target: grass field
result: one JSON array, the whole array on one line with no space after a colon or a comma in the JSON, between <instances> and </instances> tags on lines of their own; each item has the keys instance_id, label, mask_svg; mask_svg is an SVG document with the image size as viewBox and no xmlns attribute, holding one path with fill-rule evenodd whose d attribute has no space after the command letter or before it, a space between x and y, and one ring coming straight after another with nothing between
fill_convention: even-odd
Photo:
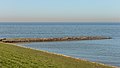
<instances>
[{"instance_id":1,"label":"grass field","mask_svg":"<svg viewBox=\"0 0 120 68\"><path fill-rule=\"evenodd\" d=\"M95 63L92 63L88 61L86 61L75 59L62 56L53 54L40 51L36 50L28 49L30 48L25 48L17 46L10 44L8 44L0 43L0 68L114 68L112 67L111 67Z\"/></svg>"}]
</instances>

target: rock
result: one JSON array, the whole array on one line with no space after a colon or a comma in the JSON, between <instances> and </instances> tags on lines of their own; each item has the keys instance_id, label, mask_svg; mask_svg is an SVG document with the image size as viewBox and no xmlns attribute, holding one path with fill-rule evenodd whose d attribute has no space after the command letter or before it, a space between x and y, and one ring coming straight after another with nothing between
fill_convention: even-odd
<instances>
[{"instance_id":1,"label":"rock","mask_svg":"<svg viewBox=\"0 0 120 68\"><path fill-rule=\"evenodd\" d=\"M5 38L0 38L0 41L5 40L7 39Z\"/></svg>"},{"instance_id":2,"label":"rock","mask_svg":"<svg viewBox=\"0 0 120 68\"><path fill-rule=\"evenodd\" d=\"M52 41L50 42L55 41L66 41L79 40L98 40L107 39L111 39L111 37L97 36L82 36L78 37L69 37L55 38L17 38L5 39L7 38L0 39L2 42L9 43L13 43L26 42L48 42Z\"/></svg>"}]
</instances>

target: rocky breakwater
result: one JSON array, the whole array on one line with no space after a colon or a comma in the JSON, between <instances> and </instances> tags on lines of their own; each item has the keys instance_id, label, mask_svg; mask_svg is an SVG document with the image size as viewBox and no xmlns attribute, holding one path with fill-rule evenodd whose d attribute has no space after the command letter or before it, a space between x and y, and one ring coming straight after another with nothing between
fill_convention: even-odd
<instances>
[{"instance_id":1,"label":"rocky breakwater","mask_svg":"<svg viewBox=\"0 0 120 68\"><path fill-rule=\"evenodd\" d=\"M68 41L81 40L98 40L107 39L111 39L111 37L97 36L82 36L78 37L68 37L54 38L8 38L0 39L1 42L8 43L14 43L27 42L46 42L59 41Z\"/></svg>"}]
</instances>

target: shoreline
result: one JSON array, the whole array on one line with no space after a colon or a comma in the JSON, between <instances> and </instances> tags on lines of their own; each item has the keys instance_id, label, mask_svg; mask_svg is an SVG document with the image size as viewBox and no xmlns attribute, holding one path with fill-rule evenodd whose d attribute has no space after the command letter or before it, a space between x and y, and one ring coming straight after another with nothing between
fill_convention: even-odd
<instances>
[{"instance_id":1,"label":"shoreline","mask_svg":"<svg viewBox=\"0 0 120 68\"><path fill-rule=\"evenodd\" d=\"M90 61L85 59L77 58L70 56L62 54L54 53L55 52L50 52L45 50L41 50L34 48L23 46L19 45L15 43L8 43L0 42L0 43L13 45L20 47L29 49L34 50L40 51L46 53L54 55L62 56L66 58L69 58L74 59L80 61L80 60L85 61L92 63L100 64L100 65L112 67L116 68L120 68L120 67L115 66L108 64L101 63L97 62Z\"/></svg>"}]
</instances>

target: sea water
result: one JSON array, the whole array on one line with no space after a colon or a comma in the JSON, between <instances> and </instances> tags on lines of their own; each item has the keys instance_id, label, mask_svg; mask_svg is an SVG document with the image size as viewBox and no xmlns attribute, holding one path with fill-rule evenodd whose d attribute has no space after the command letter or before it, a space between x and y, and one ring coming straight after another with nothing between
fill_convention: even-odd
<instances>
[{"instance_id":1,"label":"sea water","mask_svg":"<svg viewBox=\"0 0 120 68\"><path fill-rule=\"evenodd\" d=\"M70 22L64 23L65 22L48 23L50 22L44 23L40 22L40 23L33 22L29 23L19 22L14 23L10 22L12 23L0 23L0 38L44 38L57 37L76 36L74 37L81 36L103 36L112 37L112 39L100 40L95 40L77 41L71 41L53 42L45 42L21 44L21 46L24 46L33 48L47 51L55 53L62 54L70 56L77 58L85 59L91 61L98 62L102 63L116 66L120 66L120 23L105 23L101 22L91 23L78 23Z\"/></svg>"}]
</instances>

